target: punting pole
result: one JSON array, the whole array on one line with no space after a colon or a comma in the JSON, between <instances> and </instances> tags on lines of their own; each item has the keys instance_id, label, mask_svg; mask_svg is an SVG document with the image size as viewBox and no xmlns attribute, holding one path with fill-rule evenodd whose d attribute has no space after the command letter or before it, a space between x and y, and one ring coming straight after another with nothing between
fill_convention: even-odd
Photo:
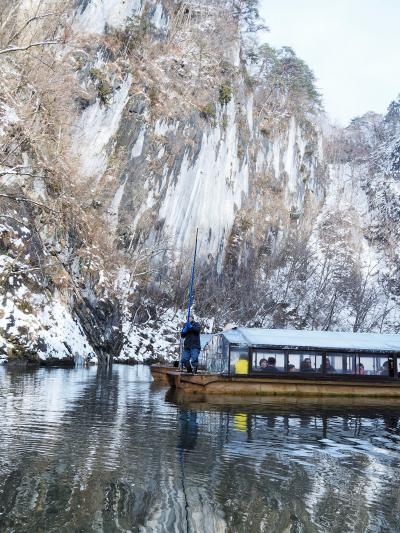
<instances>
[{"instance_id":1,"label":"punting pole","mask_svg":"<svg viewBox=\"0 0 400 533\"><path fill-rule=\"evenodd\" d=\"M194 253L192 268L191 279L189 290L189 299L188 306L187 319L187 323L189 323L190 315L191 308L193 300L193 289L195 276L195 272L196 258L197 253L198 233L198 227L196 230L196 235Z\"/></svg>"}]
</instances>

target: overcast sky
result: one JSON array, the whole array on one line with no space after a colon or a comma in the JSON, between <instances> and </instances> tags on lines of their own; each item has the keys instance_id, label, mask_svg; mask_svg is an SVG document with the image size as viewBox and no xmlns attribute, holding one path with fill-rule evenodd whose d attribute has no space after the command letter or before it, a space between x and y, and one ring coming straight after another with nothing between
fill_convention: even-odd
<instances>
[{"instance_id":1,"label":"overcast sky","mask_svg":"<svg viewBox=\"0 0 400 533\"><path fill-rule=\"evenodd\" d=\"M400 0L259 0L261 13L271 31L263 35L265 40L274 46L291 46L299 57L305 60L316 74L318 86L323 95L325 107L332 119L342 125L346 125L352 117L363 114L367 111L384 112L389 104L400 92Z\"/></svg>"}]
</instances>

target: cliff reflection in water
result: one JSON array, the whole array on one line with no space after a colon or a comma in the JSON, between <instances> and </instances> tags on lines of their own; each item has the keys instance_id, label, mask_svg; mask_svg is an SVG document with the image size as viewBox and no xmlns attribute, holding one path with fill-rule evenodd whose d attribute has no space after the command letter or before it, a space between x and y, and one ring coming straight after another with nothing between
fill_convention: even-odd
<instances>
[{"instance_id":1,"label":"cliff reflection in water","mask_svg":"<svg viewBox=\"0 0 400 533\"><path fill-rule=\"evenodd\" d=\"M262 400L229 398L204 401L198 398L181 397L151 383L148 368L115 366L111 369L40 370L29 372L0 371L2 424L0 430L0 530L23 531L274 531L397 531L400 517L399 407L377 402L363 406L362 402L278 399Z\"/></svg>"}]
</instances>

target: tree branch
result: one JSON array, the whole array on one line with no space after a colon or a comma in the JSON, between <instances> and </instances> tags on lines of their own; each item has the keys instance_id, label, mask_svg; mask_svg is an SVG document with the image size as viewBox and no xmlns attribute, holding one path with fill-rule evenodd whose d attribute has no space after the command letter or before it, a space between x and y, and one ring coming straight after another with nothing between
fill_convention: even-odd
<instances>
[{"instance_id":1,"label":"tree branch","mask_svg":"<svg viewBox=\"0 0 400 533\"><path fill-rule=\"evenodd\" d=\"M0 214L0 218L4 218L12 220L22 225L22 226L26 226L26 224L20 220L16 218L9 215L4 214Z\"/></svg>"},{"instance_id":2,"label":"tree branch","mask_svg":"<svg viewBox=\"0 0 400 533\"><path fill-rule=\"evenodd\" d=\"M63 42L58 40L56 41L44 41L32 43L28 45L24 46L20 46L11 47L1 50L0 51L0 55L3 54L21 51L25 51L33 47L49 45L60 44Z\"/></svg>"},{"instance_id":3,"label":"tree branch","mask_svg":"<svg viewBox=\"0 0 400 533\"><path fill-rule=\"evenodd\" d=\"M22 172L14 170L9 170L7 171L0 171L0 177L6 175L7 175L28 176L40 178L45 178L45 176L37 174L34 174L30 172Z\"/></svg>"},{"instance_id":4,"label":"tree branch","mask_svg":"<svg viewBox=\"0 0 400 533\"><path fill-rule=\"evenodd\" d=\"M24 25L10 38L7 44L9 44L8 45L18 37L20 36L20 35L27 27L32 21L43 19L52 16L58 15L62 15L64 13L60 12L51 12L53 13L49 13L35 16L26 21Z\"/></svg>"},{"instance_id":5,"label":"tree branch","mask_svg":"<svg viewBox=\"0 0 400 533\"><path fill-rule=\"evenodd\" d=\"M56 211L49 207L43 204L24 197L18 197L11 195L0 193L0 197L23 202L27 202L42 208L53 213L57 212Z\"/></svg>"},{"instance_id":6,"label":"tree branch","mask_svg":"<svg viewBox=\"0 0 400 533\"><path fill-rule=\"evenodd\" d=\"M14 275L21 274L34 271L39 271L37 270L43 271L43 269L53 266L57 265L55 264L57 263L53 262L51 263L50 263L36 267L28 268L16 271L11 270L10 274L8 275Z\"/></svg>"}]
</instances>

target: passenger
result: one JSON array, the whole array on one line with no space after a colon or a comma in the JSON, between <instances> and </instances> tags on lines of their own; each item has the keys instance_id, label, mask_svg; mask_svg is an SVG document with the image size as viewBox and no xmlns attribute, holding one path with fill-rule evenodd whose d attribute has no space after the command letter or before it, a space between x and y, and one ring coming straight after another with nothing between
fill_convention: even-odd
<instances>
[{"instance_id":1,"label":"passenger","mask_svg":"<svg viewBox=\"0 0 400 533\"><path fill-rule=\"evenodd\" d=\"M289 364L288 367L288 371L291 372L296 372L296 369L294 364Z\"/></svg>"},{"instance_id":2,"label":"passenger","mask_svg":"<svg viewBox=\"0 0 400 533\"><path fill-rule=\"evenodd\" d=\"M265 366L261 366L261 361L263 360L260 361L261 371L265 372L266 373L279 373L279 369L277 368L276 367L276 361L275 357L270 356L266 362L266 365L263 363Z\"/></svg>"},{"instance_id":3,"label":"passenger","mask_svg":"<svg viewBox=\"0 0 400 533\"><path fill-rule=\"evenodd\" d=\"M248 356L246 355L240 355L239 359L235 364L235 374L248 374L249 365L248 362Z\"/></svg>"},{"instance_id":4,"label":"passenger","mask_svg":"<svg viewBox=\"0 0 400 533\"><path fill-rule=\"evenodd\" d=\"M263 370L266 368L267 368L267 359L263 358L259 361L259 363L260 369Z\"/></svg>"},{"instance_id":5,"label":"passenger","mask_svg":"<svg viewBox=\"0 0 400 533\"><path fill-rule=\"evenodd\" d=\"M361 363L356 365L356 374L359 375L365 375L365 369L363 364Z\"/></svg>"},{"instance_id":6,"label":"passenger","mask_svg":"<svg viewBox=\"0 0 400 533\"><path fill-rule=\"evenodd\" d=\"M326 358L326 373L336 373L336 371L334 367L332 365L329 358ZM324 371L323 370L323 365L321 364L320 368L320 372Z\"/></svg>"},{"instance_id":7,"label":"passenger","mask_svg":"<svg viewBox=\"0 0 400 533\"><path fill-rule=\"evenodd\" d=\"M310 358L306 358L301 362L300 367L300 371L303 372L314 372L314 370L312 367L312 363Z\"/></svg>"},{"instance_id":8,"label":"passenger","mask_svg":"<svg viewBox=\"0 0 400 533\"><path fill-rule=\"evenodd\" d=\"M379 374L385 376L389 376L389 368L388 361L385 361L382 366L380 370Z\"/></svg>"}]
</instances>

